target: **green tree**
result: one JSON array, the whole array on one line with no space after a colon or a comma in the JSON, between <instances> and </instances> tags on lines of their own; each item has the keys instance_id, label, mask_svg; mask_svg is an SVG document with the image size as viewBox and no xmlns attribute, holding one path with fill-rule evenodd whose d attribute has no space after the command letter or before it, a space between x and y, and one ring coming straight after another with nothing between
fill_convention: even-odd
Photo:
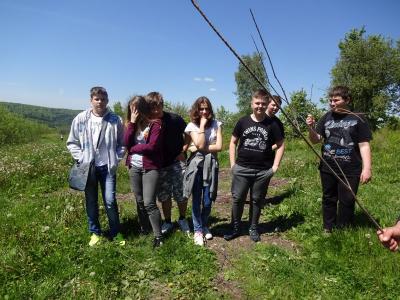
<instances>
[{"instance_id":1,"label":"green tree","mask_svg":"<svg viewBox=\"0 0 400 300\"><path fill-rule=\"evenodd\" d=\"M311 100L307 98L307 94L302 88L301 90L293 92L290 97L290 102L284 109L287 114L300 130L304 133L307 129L307 126L305 120L308 114L312 114L317 120L323 115L323 111L318 108ZM299 135L293 127L287 120L284 116L281 120L284 124L286 136L291 137L298 137Z\"/></svg>"},{"instance_id":2,"label":"green tree","mask_svg":"<svg viewBox=\"0 0 400 300\"><path fill-rule=\"evenodd\" d=\"M120 102L119 101L117 102L113 105L113 111L123 119L125 118L125 114L126 115L124 110Z\"/></svg>"},{"instance_id":3,"label":"green tree","mask_svg":"<svg viewBox=\"0 0 400 300\"><path fill-rule=\"evenodd\" d=\"M235 71L235 79L237 87L235 94L237 97L237 101L236 105L238 109L241 114L250 114L251 112L250 104L251 100L251 96L253 92L261 87L259 83L253 79L253 78L242 64L240 62L237 73ZM262 57L255 53L251 55L243 55L242 58L246 64L253 72L266 87L267 85L267 76L263 68L262 63Z\"/></svg>"},{"instance_id":4,"label":"green tree","mask_svg":"<svg viewBox=\"0 0 400 300\"><path fill-rule=\"evenodd\" d=\"M179 115L187 122L189 121L189 111L190 109L185 103L181 102L176 102L164 101L164 110L166 111L175 113Z\"/></svg>"},{"instance_id":5,"label":"green tree","mask_svg":"<svg viewBox=\"0 0 400 300\"><path fill-rule=\"evenodd\" d=\"M352 95L353 109L357 111L366 113L374 129L381 117L385 121L390 114L397 113L400 111L400 41L397 42L397 47L395 47L393 41L380 35L375 35L365 36L365 28L351 30L339 44L340 54L338 59L335 65L331 71L331 85L346 85L350 88Z\"/></svg>"}]
</instances>

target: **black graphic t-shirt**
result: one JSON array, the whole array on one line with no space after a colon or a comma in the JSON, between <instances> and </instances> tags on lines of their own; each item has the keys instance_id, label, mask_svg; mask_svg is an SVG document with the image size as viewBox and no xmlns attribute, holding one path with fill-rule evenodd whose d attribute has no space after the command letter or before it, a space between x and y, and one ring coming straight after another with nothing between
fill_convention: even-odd
<instances>
[{"instance_id":1,"label":"black graphic t-shirt","mask_svg":"<svg viewBox=\"0 0 400 300\"><path fill-rule=\"evenodd\" d=\"M258 122L254 121L249 115L241 118L237 123L233 131L232 135L240 139L239 140L236 163L240 166L255 169L268 169L272 167L275 153L272 149L272 145L282 140L283 139L281 130L275 121L267 117L262 121Z\"/></svg>"},{"instance_id":2,"label":"black graphic t-shirt","mask_svg":"<svg viewBox=\"0 0 400 300\"><path fill-rule=\"evenodd\" d=\"M362 168L362 161L358 144L362 142L369 142L372 138L371 131L367 122L362 114L339 114L329 111L331 112L326 113L317 124L316 129L317 133L323 137L324 141L321 149L323 157L336 173L341 174L337 165L334 160L334 158L346 175L353 176L360 176ZM325 164L321 161L320 166L320 170L324 172L331 172Z\"/></svg>"}]
</instances>

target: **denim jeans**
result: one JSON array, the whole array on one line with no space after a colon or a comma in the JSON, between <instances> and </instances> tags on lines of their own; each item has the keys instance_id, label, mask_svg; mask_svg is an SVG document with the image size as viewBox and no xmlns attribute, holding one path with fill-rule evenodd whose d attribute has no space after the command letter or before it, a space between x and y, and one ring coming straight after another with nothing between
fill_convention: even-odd
<instances>
[{"instance_id":1,"label":"denim jeans","mask_svg":"<svg viewBox=\"0 0 400 300\"><path fill-rule=\"evenodd\" d=\"M104 206L106 211L110 228L110 233L111 237L116 236L119 231L120 223L119 218L118 207L115 195L116 195L116 174L112 175L108 172L108 168L107 164L102 166L96 166L94 171L89 174L88 180L85 191L86 205L86 210L88 218L89 228L89 232L99 234L101 234L101 229L99 221L98 189L98 184L100 184Z\"/></svg>"},{"instance_id":2,"label":"denim jeans","mask_svg":"<svg viewBox=\"0 0 400 300\"><path fill-rule=\"evenodd\" d=\"M203 228L207 226L209 216L211 212L212 202L210 195L210 186L203 186L203 169L199 167L197 172L193 186L192 193L192 215L194 231L203 232Z\"/></svg>"}]
</instances>

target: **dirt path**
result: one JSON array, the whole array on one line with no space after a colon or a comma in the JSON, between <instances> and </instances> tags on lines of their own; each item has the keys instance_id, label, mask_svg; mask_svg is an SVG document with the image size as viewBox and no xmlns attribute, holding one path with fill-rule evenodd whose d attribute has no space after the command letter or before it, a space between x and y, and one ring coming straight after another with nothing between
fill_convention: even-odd
<instances>
[{"instance_id":1,"label":"dirt path","mask_svg":"<svg viewBox=\"0 0 400 300\"><path fill-rule=\"evenodd\" d=\"M256 244L249 239L247 228L248 223L244 220L248 217L248 205L245 206L243 217L242 235L238 238L232 241L228 242L223 239L223 235L230 230L231 198L230 188L231 180L230 169L221 169L219 175L219 184L218 195L212 209L212 215L209 221L210 229L213 234L213 239L207 242L206 247L215 253L218 261L219 271L212 284L218 288L219 292L231 299L243 299L244 295L238 283L230 280L226 280L224 274L230 269L234 268L233 261L245 250L251 250ZM275 229L274 224L260 224L264 227L260 230L262 239L260 243L274 245L292 251L297 251L296 245L292 242L283 238L279 233L274 233ZM277 188L287 186L289 181L285 179L277 179L273 178L270 183L270 188ZM117 196L119 201L132 200L133 194L120 194ZM268 199L267 202L273 203L274 199Z\"/></svg>"}]
</instances>

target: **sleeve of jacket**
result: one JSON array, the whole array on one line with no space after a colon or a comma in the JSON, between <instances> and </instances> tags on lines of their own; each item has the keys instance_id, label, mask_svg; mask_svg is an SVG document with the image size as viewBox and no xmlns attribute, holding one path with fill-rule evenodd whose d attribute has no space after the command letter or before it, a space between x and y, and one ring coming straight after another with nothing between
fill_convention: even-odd
<instances>
[{"instance_id":1,"label":"sleeve of jacket","mask_svg":"<svg viewBox=\"0 0 400 300\"><path fill-rule=\"evenodd\" d=\"M81 143L79 136L80 126L82 126L79 121L78 116L73 119L71 126L70 132L66 143L67 148L71 154L74 159L78 161L81 161L83 155L83 151Z\"/></svg>"},{"instance_id":2,"label":"sleeve of jacket","mask_svg":"<svg viewBox=\"0 0 400 300\"><path fill-rule=\"evenodd\" d=\"M130 152L145 155L153 154L155 152L159 152L161 151L163 135L162 134L162 128L161 123L160 121L156 121L151 124L149 135L149 139L147 143L145 144L137 144L130 148Z\"/></svg>"},{"instance_id":3,"label":"sleeve of jacket","mask_svg":"<svg viewBox=\"0 0 400 300\"><path fill-rule=\"evenodd\" d=\"M118 161L122 160L124 156L126 150L124 138L124 128L122 120L119 116L118 118L117 131L117 146L116 150L117 156Z\"/></svg>"},{"instance_id":4,"label":"sleeve of jacket","mask_svg":"<svg viewBox=\"0 0 400 300\"><path fill-rule=\"evenodd\" d=\"M135 124L133 123L128 123L128 125L125 131L123 139L123 143L127 149L131 149L134 145Z\"/></svg>"}]
</instances>

